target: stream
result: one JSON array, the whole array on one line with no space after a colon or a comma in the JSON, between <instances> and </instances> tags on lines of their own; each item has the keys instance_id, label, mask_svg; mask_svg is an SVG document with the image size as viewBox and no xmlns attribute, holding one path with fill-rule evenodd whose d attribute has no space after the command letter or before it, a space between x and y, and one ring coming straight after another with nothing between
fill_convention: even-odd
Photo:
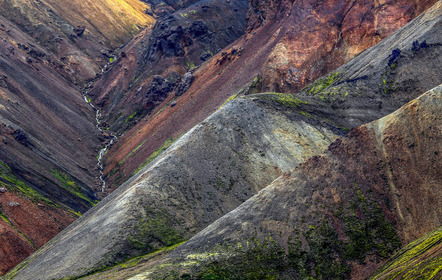
<instances>
[{"instance_id":1,"label":"stream","mask_svg":"<svg viewBox=\"0 0 442 280\"><path fill-rule=\"evenodd\" d=\"M106 186L106 182L103 176L104 176L104 171L103 158L106 153L108 150L117 139L117 135L116 137L112 132L110 132L111 140L99 151L97 159L97 166L99 167L100 173L99 180L100 178L101 184L101 192L105 193ZM90 102L87 97L88 93L88 91L84 91L83 96L84 100L95 110L96 114L96 128L102 132L104 131L102 127L101 128L102 118L101 111Z\"/></svg>"}]
</instances>

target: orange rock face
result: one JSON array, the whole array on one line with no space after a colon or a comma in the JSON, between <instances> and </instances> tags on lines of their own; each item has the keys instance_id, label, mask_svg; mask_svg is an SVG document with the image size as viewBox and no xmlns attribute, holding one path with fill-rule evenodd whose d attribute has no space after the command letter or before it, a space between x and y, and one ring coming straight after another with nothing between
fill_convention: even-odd
<instances>
[{"instance_id":1,"label":"orange rock face","mask_svg":"<svg viewBox=\"0 0 442 280\"><path fill-rule=\"evenodd\" d=\"M295 92L304 86L348 61L365 49L374 45L393 32L401 27L437 1L358 1L334 0L324 1L320 4L310 1L294 1L287 14L287 5L283 10L279 10L274 16L276 20L282 20L281 17L286 17L282 26L286 26L287 30L262 68L263 82L263 89L271 91Z\"/></svg>"}]
</instances>

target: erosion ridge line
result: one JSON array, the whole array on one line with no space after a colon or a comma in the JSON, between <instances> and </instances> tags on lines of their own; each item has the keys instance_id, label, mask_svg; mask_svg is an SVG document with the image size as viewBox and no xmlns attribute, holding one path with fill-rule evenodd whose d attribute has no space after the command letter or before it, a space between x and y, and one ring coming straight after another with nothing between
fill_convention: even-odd
<instances>
[{"instance_id":1,"label":"erosion ridge line","mask_svg":"<svg viewBox=\"0 0 442 280\"><path fill-rule=\"evenodd\" d=\"M285 265L305 256L318 265L307 269L306 262L297 262L296 273L313 276L319 273L326 278L366 277L402 245L434 229L440 215L437 202L427 208L425 203L438 196L437 175L433 165L439 155L432 150L438 134L433 123L439 120L435 113L440 102L440 89L433 90L393 113L405 103L416 98L422 93L441 83L440 50L441 4L439 3L419 17L335 71L303 89L297 94L271 92L249 95L232 100L185 134L131 179L31 257L5 278L26 279L40 272L39 279L80 277L192 238L156 266L150 263L141 268L144 272L136 277L149 278L152 271L177 279L181 272L193 277L228 274L241 275L254 267L245 262L235 268L212 266L212 249L214 243L244 241L257 237L260 243L270 233L273 239L256 248L280 252L274 241L283 246L295 232L294 223L301 230L298 243L294 238L295 258L289 259L278 253ZM262 276L270 274L288 276L294 267L290 266L257 271ZM380 151L375 130L380 122L386 120L381 136L388 159ZM330 266L318 253L324 242L330 245L323 256L341 256ZM396 190L389 188L389 165ZM414 166L413 174L404 172L407 166ZM170 269L164 270L170 259L175 263ZM401 191L398 203L394 203L396 191ZM424 201L414 206L413 196ZM230 66L243 57L245 53L231 61ZM188 261L196 265L184 271ZM400 222L399 210L407 218ZM265 252L254 256L273 257ZM420 187L410 190L408 182ZM378 229L374 231L359 231L372 227ZM306 246L313 247L310 251L300 250ZM348 133L348 138L335 138ZM304 218L294 213L305 213ZM414 129L406 130L407 124ZM387 115L383 120L373 121ZM417 174L426 174L421 179Z\"/></svg>"},{"instance_id":2,"label":"erosion ridge line","mask_svg":"<svg viewBox=\"0 0 442 280\"><path fill-rule=\"evenodd\" d=\"M415 1L402 5L390 2L382 6L369 2L355 4L351 1L331 1L318 5L309 1L284 2L274 1L275 7L263 5L257 9L249 8L249 25L253 12L259 15L267 13L262 22L221 52L213 53L213 57L195 70L191 87L182 95L178 96L172 91L158 99L154 95L156 109L146 108L115 110L122 107L113 101L121 98L121 92L127 93L120 102L127 106L133 101L139 106L141 98L149 99L148 90L154 75L158 74L167 80L169 72L146 71L139 75L133 74L142 67L134 63L140 60L146 64L140 50L143 44L124 50L127 57L120 60L118 67L99 83L96 88L100 93L105 108L111 108L115 117L109 116L109 125L117 130L123 127L127 129L133 127L105 157L105 174L109 185L115 188L130 177L150 154L157 150L170 138L175 138L203 120L218 109L230 96L237 93L251 83L257 76L261 76L253 90L258 91L295 92L312 81L333 70L356 55L364 49L377 43L382 39L430 6L435 1ZM159 62L174 61L180 63L179 68L166 68L183 75L185 64L181 59L188 58L189 53L179 56L166 57L159 52L154 63ZM174 22L173 28L186 27L177 12L178 21ZM120 81L131 79L133 75L135 83L109 83L116 78ZM127 69L127 75L116 69ZM149 41L142 40L146 49ZM135 118L129 117L136 112ZM321 21L314 20L318 16ZM392 21L386 21L387 16ZM158 27L163 26L158 21ZM195 17L201 16L198 12Z\"/></svg>"}]
</instances>

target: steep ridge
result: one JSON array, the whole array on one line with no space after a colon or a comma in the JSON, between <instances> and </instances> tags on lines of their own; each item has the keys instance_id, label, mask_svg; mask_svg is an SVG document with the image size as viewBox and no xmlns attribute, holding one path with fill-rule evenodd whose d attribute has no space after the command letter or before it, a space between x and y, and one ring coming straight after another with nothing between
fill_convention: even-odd
<instances>
[{"instance_id":1,"label":"steep ridge","mask_svg":"<svg viewBox=\"0 0 442 280\"><path fill-rule=\"evenodd\" d=\"M361 54L348 64L353 67L342 66L338 71L342 77L352 77L362 71L366 77L356 81L363 81L366 99L359 99L358 84L351 80L339 80L356 88L342 100L347 112L343 119L321 94L295 97L291 94L265 93L235 100L222 107L219 111L184 135L165 152L154 160L141 171L39 251L14 270L6 278L25 279L40 272L39 279L47 279L80 276L156 249L183 241L257 192L283 172L293 167L306 158L321 151L321 146L314 147L305 145L311 138L324 147L339 134L345 134L346 129L359 123L380 117L403 101L417 96L414 87L406 87L386 93L379 84L379 72L390 69L390 55L398 48L409 50L413 47L413 42L424 38L428 47L417 49L397 62L398 79L415 81L416 86L426 88L440 81L440 64L436 62L440 55L440 22L441 4L436 4L433 8L376 46ZM395 238L381 254L384 259L399 243ZM426 233L432 225L423 225L420 233L411 233L402 240ZM413 64L418 65L421 72L431 74L415 76L411 71ZM383 102L383 111L366 100L372 99ZM364 104L364 118L356 117ZM321 89L334 88L336 84L330 83ZM374 150L371 145L367 152ZM276 230L280 227L268 226Z\"/></svg>"},{"instance_id":2,"label":"steep ridge","mask_svg":"<svg viewBox=\"0 0 442 280\"><path fill-rule=\"evenodd\" d=\"M398 1L388 1L380 6L376 1L366 1L356 5L354 1L323 1L319 4L311 1L271 1L272 10L264 12L260 10L264 5L250 7L249 18L255 22L254 14L270 14L262 17L262 24L249 23L250 32L194 70L192 84L184 94L177 94L170 90L160 98L154 97L149 116L137 115L139 111L122 113L116 106L113 110L120 113L118 121L111 116L109 126L117 129L122 126L127 129L133 126L108 153L105 159L105 174L110 184L116 187L129 178L148 156L161 147L168 138L175 138L192 128L196 124L217 110L222 103L232 95L251 85L259 91L275 90L284 92L297 90L308 83L341 65L363 49L373 45L422 11L437 1L409 1L396 5ZM104 99L113 100L114 88L118 92L123 91L119 83L112 86ZM139 89L142 96L146 87L135 86L129 90L128 96L134 96ZM288 73L292 73L292 83L285 81ZM367 40L375 32L378 39ZM281 81L285 86L280 86L273 81ZM168 79L165 72L163 79ZM359 16L359 12L367 16Z\"/></svg>"},{"instance_id":3,"label":"steep ridge","mask_svg":"<svg viewBox=\"0 0 442 280\"><path fill-rule=\"evenodd\" d=\"M330 130L317 125L313 126L302 120L297 113L286 107L279 108L274 105L239 99L225 106L218 112L183 136L164 153L128 182L115 191L84 215L59 236L24 263L24 267L16 275L16 279L25 279L38 272L38 279L48 279L79 276L125 260L187 239L225 213L232 210L269 183L276 177L307 158L320 152L336 137ZM42 263L51 263L49 268ZM93 250L88 246L95 244Z\"/></svg>"},{"instance_id":4,"label":"steep ridge","mask_svg":"<svg viewBox=\"0 0 442 280\"><path fill-rule=\"evenodd\" d=\"M442 202L437 199L442 193L440 182L440 135L441 118L439 112L442 102L442 85L419 97L395 112L379 120L352 130L346 138L339 138L322 154L308 160L276 180L270 185L236 209L215 222L171 253L147 271L134 277L134 279L211 279L240 279L244 278L265 279L271 278L284 279L296 279L308 277L319 279L365 279L402 245L408 243L439 227L442 219ZM432 265L425 272L427 276L436 274L439 267Z\"/></svg>"},{"instance_id":5,"label":"steep ridge","mask_svg":"<svg viewBox=\"0 0 442 280\"><path fill-rule=\"evenodd\" d=\"M5 273L40 247L95 204L102 197L96 158L106 135L101 135L95 126L95 111L83 100L81 86L97 76L112 54L110 50L126 42L140 29L153 22L153 18L144 13L148 6L136 0L114 1L47 1L8 0L0 2L0 218L0 276Z\"/></svg>"}]
</instances>

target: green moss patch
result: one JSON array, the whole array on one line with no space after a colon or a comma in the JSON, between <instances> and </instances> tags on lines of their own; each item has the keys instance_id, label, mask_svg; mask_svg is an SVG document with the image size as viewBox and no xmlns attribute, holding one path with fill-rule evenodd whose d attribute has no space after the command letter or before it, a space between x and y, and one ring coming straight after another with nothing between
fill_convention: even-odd
<instances>
[{"instance_id":1,"label":"green moss patch","mask_svg":"<svg viewBox=\"0 0 442 280\"><path fill-rule=\"evenodd\" d=\"M373 280L378 279L440 279L442 275L442 226L440 228L429 234L411 243L402 249L369 279Z\"/></svg>"},{"instance_id":2,"label":"green moss patch","mask_svg":"<svg viewBox=\"0 0 442 280\"><path fill-rule=\"evenodd\" d=\"M138 111L135 112L131 114L131 115L126 118L125 123L127 123L133 121L135 117L138 113Z\"/></svg>"},{"instance_id":3,"label":"green moss patch","mask_svg":"<svg viewBox=\"0 0 442 280\"><path fill-rule=\"evenodd\" d=\"M223 107L229 102L237 98L238 96L238 94L235 94L231 96L217 109L221 109Z\"/></svg>"},{"instance_id":4,"label":"green moss patch","mask_svg":"<svg viewBox=\"0 0 442 280\"><path fill-rule=\"evenodd\" d=\"M78 197L87 202L91 205L89 206L94 206L94 205L99 202L97 200L93 200L82 193L81 187L77 185L73 179L68 175L63 172L54 169L50 172L60 181L58 182L62 183L62 187L70 193L77 197Z\"/></svg>"},{"instance_id":5,"label":"green moss patch","mask_svg":"<svg viewBox=\"0 0 442 280\"><path fill-rule=\"evenodd\" d=\"M26 183L14 175L12 169L5 163L0 161L0 183L7 185L9 190L16 192L28 198L34 202L44 202L48 204L53 206L57 206L55 203L27 185Z\"/></svg>"},{"instance_id":6,"label":"green moss patch","mask_svg":"<svg viewBox=\"0 0 442 280\"><path fill-rule=\"evenodd\" d=\"M257 94L253 96L258 98L268 100L282 105L288 107L293 108L297 108L304 104L308 104L308 102L302 100L289 93L284 93L271 92L267 93Z\"/></svg>"},{"instance_id":7,"label":"green moss patch","mask_svg":"<svg viewBox=\"0 0 442 280\"><path fill-rule=\"evenodd\" d=\"M317 95L319 94L327 88L338 81L339 81L341 75L339 73L335 72L317 80L311 84L308 88L308 94L313 95Z\"/></svg>"},{"instance_id":8,"label":"green moss patch","mask_svg":"<svg viewBox=\"0 0 442 280\"><path fill-rule=\"evenodd\" d=\"M338 81L339 83L342 75L339 73L335 72L317 80L310 85L303 89L303 90L307 95L316 96L320 98L324 102L344 101L351 91L346 85L338 86Z\"/></svg>"},{"instance_id":9,"label":"green moss patch","mask_svg":"<svg viewBox=\"0 0 442 280\"><path fill-rule=\"evenodd\" d=\"M146 206L146 217L141 218L135 229L134 233L127 237L131 246L146 253L158 249L152 244L159 244L158 247L167 247L181 242L184 240L182 236L173 226L173 219L164 211L160 209L154 209Z\"/></svg>"}]
</instances>

